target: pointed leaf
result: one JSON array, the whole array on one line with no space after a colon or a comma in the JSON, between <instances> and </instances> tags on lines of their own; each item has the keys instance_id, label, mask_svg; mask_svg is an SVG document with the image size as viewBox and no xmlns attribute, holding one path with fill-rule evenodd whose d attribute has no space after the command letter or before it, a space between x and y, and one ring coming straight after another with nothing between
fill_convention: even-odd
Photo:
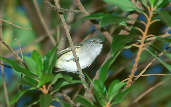
<instances>
[{"instance_id":1,"label":"pointed leaf","mask_svg":"<svg viewBox=\"0 0 171 107\"><path fill-rule=\"evenodd\" d=\"M32 54L32 58L36 64L37 66L37 72L39 75L40 77L43 69L43 64L42 57L37 51L33 51Z\"/></svg>"},{"instance_id":2,"label":"pointed leaf","mask_svg":"<svg viewBox=\"0 0 171 107\"><path fill-rule=\"evenodd\" d=\"M41 95L40 96L40 107L49 107L52 101L52 96L49 94L43 94Z\"/></svg>"},{"instance_id":3,"label":"pointed leaf","mask_svg":"<svg viewBox=\"0 0 171 107\"><path fill-rule=\"evenodd\" d=\"M91 103L88 99L83 97L83 96L78 95L75 100L76 102L80 102L81 105L85 107L95 107L94 104Z\"/></svg>"},{"instance_id":4,"label":"pointed leaf","mask_svg":"<svg viewBox=\"0 0 171 107\"><path fill-rule=\"evenodd\" d=\"M53 67L55 66L57 58L57 45L49 51L48 52L44 57L44 68L43 72L50 73L52 73Z\"/></svg>"},{"instance_id":5,"label":"pointed leaf","mask_svg":"<svg viewBox=\"0 0 171 107\"><path fill-rule=\"evenodd\" d=\"M111 102L114 97L119 94L119 90L126 84L123 82L119 82L118 80L114 80L110 85L108 91L108 98L110 102Z\"/></svg>"},{"instance_id":6,"label":"pointed leaf","mask_svg":"<svg viewBox=\"0 0 171 107\"><path fill-rule=\"evenodd\" d=\"M36 87L38 84L38 82L32 78L27 76L23 76L25 77L21 78L21 83L25 85L30 85L28 86Z\"/></svg>"},{"instance_id":7,"label":"pointed leaf","mask_svg":"<svg viewBox=\"0 0 171 107\"><path fill-rule=\"evenodd\" d=\"M33 59L28 57L24 57L25 62L28 68L33 74L38 75L40 75L38 73L37 66Z\"/></svg>"},{"instance_id":8,"label":"pointed leaf","mask_svg":"<svg viewBox=\"0 0 171 107\"><path fill-rule=\"evenodd\" d=\"M154 57L165 67L171 72L171 65L170 65L166 63L156 56L153 52L148 49L145 50L152 55Z\"/></svg>"},{"instance_id":9,"label":"pointed leaf","mask_svg":"<svg viewBox=\"0 0 171 107\"><path fill-rule=\"evenodd\" d=\"M122 100L123 102L124 97L127 95L131 88L126 88L122 90L115 98L112 104L112 105L120 103Z\"/></svg>"},{"instance_id":10,"label":"pointed leaf","mask_svg":"<svg viewBox=\"0 0 171 107\"><path fill-rule=\"evenodd\" d=\"M171 16L167 11L163 10L161 12L160 10L160 14L159 12L162 22L163 20L167 25L171 27Z\"/></svg>"},{"instance_id":11,"label":"pointed leaf","mask_svg":"<svg viewBox=\"0 0 171 107\"><path fill-rule=\"evenodd\" d=\"M40 77L40 81L38 87L40 87L45 84L52 81L54 79L54 75L50 73L45 73Z\"/></svg>"},{"instance_id":12,"label":"pointed leaf","mask_svg":"<svg viewBox=\"0 0 171 107\"><path fill-rule=\"evenodd\" d=\"M60 103L62 106L63 107L72 107L72 105L62 100L61 99Z\"/></svg>"},{"instance_id":13,"label":"pointed leaf","mask_svg":"<svg viewBox=\"0 0 171 107\"><path fill-rule=\"evenodd\" d=\"M12 98L9 103L11 104L9 105L12 105L16 103L28 90L19 90L17 94L14 96Z\"/></svg>"},{"instance_id":14,"label":"pointed leaf","mask_svg":"<svg viewBox=\"0 0 171 107\"><path fill-rule=\"evenodd\" d=\"M106 97L105 99L106 95L106 88L103 82L102 84L99 80L95 80L93 83L94 90L93 91L97 99L97 100L101 106L104 106L106 102Z\"/></svg>"},{"instance_id":15,"label":"pointed leaf","mask_svg":"<svg viewBox=\"0 0 171 107\"><path fill-rule=\"evenodd\" d=\"M115 24L120 25L120 23L126 21L126 18L118 16L115 16L111 14L105 14L102 18L100 22L100 26L103 27L108 25Z\"/></svg>"},{"instance_id":16,"label":"pointed leaf","mask_svg":"<svg viewBox=\"0 0 171 107\"><path fill-rule=\"evenodd\" d=\"M127 11L132 11L137 9L137 7L129 0L103 0L110 5L115 5L122 9L122 10Z\"/></svg>"},{"instance_id":17,"label":"pointed leaf","mask_svg":"<svg viewBox=\"0 0 171 107\"><path fill-rule=\"evenodd\" d=\"M12 68L18 72L22 73L30 77L35 77L35 75L27 69L25 68L23 67L25 66L23 66L16 61L6 58L0 56L0 60L4 61L5 62L11 66Z\"/></svg>"}]
</instances>

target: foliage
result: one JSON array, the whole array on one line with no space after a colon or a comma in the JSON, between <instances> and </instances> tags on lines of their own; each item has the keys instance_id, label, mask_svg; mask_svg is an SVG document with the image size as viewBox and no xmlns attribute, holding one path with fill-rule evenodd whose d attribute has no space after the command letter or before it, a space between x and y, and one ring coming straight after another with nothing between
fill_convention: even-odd
<instances>
[{"instance_id":1,"label":"foliage","mask_svg":"<svg viewBox=\"0 0 171 107\"><path fill-rule=\"evenodd\" d=\"M150 68L146 69L149 63L153 63L155 59L157 64L163 67L161 73L169 74L171 70L171 55L169 52L170 44L164 50L163 45L171 43L169 32L164 31L164 33L158 31L154 28L155 24L160 23L168 27L171 27L171 18L170 11L167 10L168 5L171 1L171 0L144 0L138 1L142 6L137 5L129 0L103 0L102 4L106 5L99 10L80 17L80 11L76 10L73 10L72 1L62 0L60 4L62 8L57 11L59 15L64 14L67 24L71 24L71 34L80 35L84 35L80 29L82 28L82 23L90 22L93 26L97 26L94 30L90 29L89 33L107 39L104 40L109 46L104 45L104 50L110 53L103 64L98 66L98 70L93 70L95 76L93 77L85 71L84 76L85 81L81 80L77 74L62 72L54 73L56 61L58 60L58 45L56 45L48 51L45 48L52 45L49 41L44 42L43 44L39 43L40 48L42 45L42 50L47 52L43 57L41 54L41 49L32 51L30 55L19 55L22 61L17 60L0 56L0 60L9 65L16 73L21 74L18 79L18 83L20 87L16 94L10 97L10 106L16 104L24 96L30 96L34 98L26 105L29 106L51 107L55 101L64 107L71 107L75 106L88 107L112 107L117 105L122 106L126 101L127 106L137 102L138 96L151 86L150 82L147 82L149 78L137 81L137 75L141 74L144 68L146 72L154 71ZM31 35L29 42L36 36L35 34L45 35L47 28L42 27L38 28L34 21L35 16L33 16L32 22L35 32L32 30L26 32L22 29L16 29L13 31L5 24L4 35L9 35L16 34L18 38L20 38L22 46L28 45L27 40L23 35L27 36ZM62 29L57 16L50 17L49 13L45 19L51 18L53 19L46 20L46 23L53 25L49 28L53 27L52 32L55 31L55 33L50 32L53 38L55 38L57 28L57 35L63 35L56 38L59 39L65 35L65 31L61 30ZM163 104L167 102L167 106L171 103L161 100L164 99L170 98L169 94L171 94L168 89L163 87L161 98L156 97L155 92L149 95L150 102L158 104ZM127 49L133 53L133 57L125 59L122 55L125 49ZM90 0L84 1L80 2L89 10L91 2ZM143 19L128 17L134 14L143 16ZM54 9L54 2L47 4ZM155 83L162 79L160 78L155 78ZM149 105L143 100L146 103L142 103L143 106ZM109 36L104 34L109 31ZM17 43L12 43L15 48ZM45 4L39 2L40 6ZM45 17L47 13L42 12ZM56 10L51 12L56 14ZM47 37L45 36L43 41L45 41ZM108 39L112 39L110 44ZM58 39L57 44L61 44ZM102 53L106 58L106 53ZM134 102L130 99L135 98ZM71 5L71 10L64 8L70 8ZM37 20L40 25L41 21ZM31 27L30 23L26 23ZM6 40L8 37L2 38ZM160 92L159 88L156 92ZM14 17L9 15L7 17ZM132 75L129 76L130 71ZM88 88L82 87L84 85ZM165 76L164 79L169 77ZM131 98L128 95L131 94ZM139 76L144 76L143 74ZM12 40L7 41L11 42ZM99 3L101 7L100 1ZM134 21L134 23L130 22ZM86 29L86 25L84 29ZM79 20L81 21L74 21Z\"/></svg>"}]
</instances>

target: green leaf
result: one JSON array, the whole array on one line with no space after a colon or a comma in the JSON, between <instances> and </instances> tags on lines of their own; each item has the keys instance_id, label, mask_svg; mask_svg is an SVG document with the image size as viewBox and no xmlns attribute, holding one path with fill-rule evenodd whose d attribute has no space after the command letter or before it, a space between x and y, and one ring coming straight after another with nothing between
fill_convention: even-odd
<instances>
[{"instance_id":1,"label":"green leaf","mask_svg":"<svg viewBox=\"0 0 171 107\"><path fill-rule=\"evenodd\" d=\"M20 97L24 95L28 90L19 90L17 94L14 96L12 98L9 103L11 104L9 105L15 104L20 98Z\"/></svg>"},{"instance_id":2,"label":"green leaf","mask_svg":"<svg viewBox=\"0 0 171 107\"><path fill-rule=\"evenodd\" d=\"M60 90L60 88L61 88L68 85L73 84L79 84L77 83L83 84L83 82L79 80L73 80L69 82L70 81L61 80L57 81L57 82L54 86L52 93L52 94Z\"/></svg>"},{"instance_id":3,"label":"green leaf","mask_svg":"<svg viewBox=\"0 0 171 107\"><path fill-rule=\"evenodd\" d=\"M164 0L158 0L156 4L156 7L158 7L162 4Z\"/></svg>"},{"instance_id":4,"label":"green leaf","mask_svg":"<svg viewBox=\"0 0 171 107\"><path fill-rule=\"evenodd\" d=\"M72 105L62 100L61 99L60 103L62 106L63 107L72 107Z\"/></svg>"},{"instance_id":5,"label":"green leaf","mask_svg":"<svg viewBox=\"0 0 171 107\"><path fill-rule=\"evenodd\" d=\"M36 87L38 84L38 82L32 78L27 76L23 76L25 77L21 78L21 83L27 85L34 87Z\"/></svg>"},{"instance_id":6,"label":"green leaf","mask_svg":"<svg viewBox=\"0 0 171 107\"><path fill-rule=\"evenodd\" d=\"M118 24L118 26L121 22L126 21L126 18L118 16L115 16L111 14L105 14L102 18L100 22L100 26L103 27L107 25L116 24Z\"/></svg>"},{"instance_id":7,"label":"green leaf","mask_svg":"<svg viewBox=\"0 0 171 107\"><path fill-rule=\"evenodd\" d=\"M163 21L169 26L171 27L171 16L167 11L163 10L159 12L162 22Z\"/></svg>"},{"instance_id":8,"label":"green leaf","mask_svg":"<svg viewBox=\"0 0 171 107\"><path fill-rule=\"evenodd\" d=\"M153 52L148 49L145 50L152 55L154 57L165 67L171 72L171 65L170 65L166 63L156 56Z\"/></svg>"},{"instance_id":9,"label":"green leaf","mask_svg":"<svg viewBox=\"0 0 171 107\"><path fill-rule=\"evenodd\" d=\"M148 7L148 5L147 0L141 0L142 4L146 7Z\"/></svg>"},{"instance_id":10,"label":"green leaf","mask_svg":"<svg viewBox=\"0 0 171 107\"><path fill-rule=\"evenodd\" d=\"M38 75L39 75L37 71L37 66L33 59L28 57L24 57L25 62L28 68L33 74Z\"/></svg>"},{"instance_id":11,"label":"green leaf","mask_svg":"<svg viewBox=\"0 0 171 107\"><path fill-rule=\"evenodd\" d=\"M38 87L40 87L45 84L49 82L53 81L54 77L54 75L50 73L45 73L40 77L40 81Z\"/></svg>"},{"instance_id":12,"label":"green leaf","mask_svg":"<svg viewBox=\"0 0 171 107\"><path fill-rule=\"evenodd\" d=\"M55 84L52 92L51 91L52 94L60 90L60 88L65 87L63 86L69 85L69 82L61 80L56 83L58 84Z\"/></svg>"},{"instance_id":13,"label":"green leaf","mask_svg":"<svg viewBox=\"0 0 171 107\"><path fill-rule=\"evenodd\" d=\"M93 91L97 99L97 100L101 106L104 106L106 102L106 88L104 84L105 83L100 82L102 81L97 80L96 79L93 83L94 90Z\"/></svg>"},{"instance_id":14,"label":"green leaf","mask_svg":"<svg viewBox=\"0 0 171 107\"><path fill-rule=\"evenodd\" d=\"M137 10L137 7L129 0L103 0L110 5L115 5L122 9L122 10L127 11L132 11Z\"/></svg>"},{"instance_id":15,"label":"green leaf","mask_svg":"<svg viewBox=\"0 0 171 107\"><path fill-rule=\"evenodd\" d=\"M37 75L38 73L40 77L41 76L43 68L43 64L42 57L37 51L33 51L32 54L32 58L36 64L37 65L36 70L37 68Z\"/></svg>"},{"instance_id":16,"label":"green leaf","mask_svg":"<svg viewBox=\"0 0 171 107\"><path fill-rule=\"evenodd\" d=\"M114 80L110 85L108 91L108 98L110 103L114 97L119 94L119 90L126 84L123 82L119 82L118 80Z\"/></svg>"},{"instance_id":17,"label":"green leaf","mask_svg":"<svg viewBox=\"0 0 171 107\"><path fill-rule=\"evenodd\" d=\"M157 0L149 0L149 2L151 6L152 7L153 7L156 1Z\"/></svg>"},{"instance_id":18,"label":"green leaf","mask_svg":"<svg viewBox=\"0 0 171 107\"><path fill-rule=\"evenodd\" d=\"M40 107L49 107L50 103L51 105L52 100L52 96L49 94L43 94L41 95L40 96Z\"/></svg>"},{"instance_id":19,"label":"green leaf","mask_svg":"<svg viewBox=\"0 0 171 107\"><path fill-rule=\"evenodd\" d=\"M165 53L165 54L171 61L171 54L169 53Z\"/></svg>"},{"instance_id":20,"label":"green leaf","mask_svg":"<svg viewBox=\"0 0 171 107\"><path fill-rule=\"evenodd\" d=\"M43 72L50 73L52 73L52 71L56 63L57 57L57 45L49 51L48 52L44 57L44 68Z\"/></svg>"},{"instance_id":21,"label":"green leaf","mask_svg":"<svg viewBox=\"0 0 171 107\"><path fill-rule=\"evenodd\" d=\"M108 59L104 65L100 68L99 73L99 81L102 83L104 83L107 77L108 72L109 72L110 67L115 60L119 54L114 56L113 56L109 59Z\"/></svg>"},{"instance_id":22,"label":"green leaf","mask_svg":"<svg viewBox=\"0 0 171 107\"><path fill-rule=\"evenodd\" d=\"M75 101L80 103L82 106L87 107L95 107L95 105L91 103L88 99L83 97L83 96L78 95L75 100Z\"/></svg>"},{"instance_id":23,"label":"green leaf","mask_svg":"<svg viewBox=\"0 0 171 107\"><path fill-rule=\"evenodd\" d=\"M162 3L159 3L161 4L157 6L156 4L157 8L163 8L167 6L168 6L168 5L171 1L171 0L158 0L158 2L157 3L162 1ZM162 9L162 11L163 11L163 10Z\"/></svg>"},{"instance_id":24,"label":"green leaf","mask_svg":"<svg viewBox=\"0 0 171 107\"><path fill-rule=\"evenodd\" d=\"M117 35L113 38L112 43L112 55L114 56L125 47L125 45L133 39L134 38L130 36L132 35Z\"/></svg>"},{"instance_id":25,"label":"green leaf","mask_svg":"<svg viewBox=\"0 0 171 107\"><path fill-rule=\"evenodd\" d=\"M115 98L112 104L112 105L120 103L122 100L123 102L124 97L127 95L131 88L126 88L122 90Z\"/></svg>"},{"instance_id":26,"label":"green leaf","mask_svg":"<svg viewBox=\"0 0 171 107\"><path fill-rule=\"evenodd\" d=\"M24 67L24 66L20 64L16 61L6 58L0 56L0 60L4 61L5 62L11 66L12 68L18 72L22 73L30 77L35 77L35 75L27 69L25 68Z\"/></svg>"},{"instance_id":27,"label":"green leaf","mask_svg":"<svg viewBox=\"0 0 171 107\"><path fill-rule=\"evenodd\" d=\"M51 81L51 85L55 84L60 78L63 78L63 75L62 74L59 74L55 75L55 76L52 82Z\"/></svg>"},{"instance_id":28,"label":"green leaf","mask_svg":"<svg viewBox=\"0 0 171 107\"><path fill-rule=\"evenodd\" d=\"M130 35L118 35L114 37L112 41L112 56L109 60L108 58L107 62L100 68L99 73L99 80L103 83L104 83L107 77L107 74L110 68L110 67L114 61L115 61L121 50L125 47L127 43L131 41L133 38L132 36L132 39Z\"/></svg>"}]
</instances>

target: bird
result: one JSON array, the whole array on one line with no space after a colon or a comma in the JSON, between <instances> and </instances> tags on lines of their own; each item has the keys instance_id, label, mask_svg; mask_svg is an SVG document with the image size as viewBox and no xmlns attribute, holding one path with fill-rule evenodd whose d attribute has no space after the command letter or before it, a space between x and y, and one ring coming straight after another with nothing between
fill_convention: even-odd
<instances>
[{"instance_id":1,"label":"bird","mask_svg":"<svg viewBox=\"0 0 171 107\"><path fill-rule=\"evenodd\" d=\"M93 63L96 58L101 52L103 47L103 43L102 39L96 37L92 37L94 38L91 38L80 43L79 45L75 45L74 48L75 46L75 51L78 58L78 61L80 65L81 69L84 69L88 67ZM63 50L58 53L57 52L58 59L57 59L55 67L59 70L56 71L64 71L68 72L77 73L78 70L74 58L71 48L67 48Z\"/></svg>"}]
</instances>

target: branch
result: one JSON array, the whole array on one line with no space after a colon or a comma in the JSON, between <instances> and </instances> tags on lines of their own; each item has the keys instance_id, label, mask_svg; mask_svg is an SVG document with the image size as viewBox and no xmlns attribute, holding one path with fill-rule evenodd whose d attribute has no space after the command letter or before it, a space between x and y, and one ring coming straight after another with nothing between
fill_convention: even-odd
<instances>
[{"instance_id":1,"label":"branch","mask_svg":"<svg viewBox=\"0 0 171 107\"><path fill-rule=\"evenodd\" d=\"M4 22L14 27L24 30L32 30L32 28L28 28L18 25L15 24L7 20L3 19L0 17L0 21L3 22Z\"/></svg>"},{"instance_id":2,"label":"branch","mask_svg":"<svg viewBox=\"0 0 171 107\"><path fill-rule=\"evenodd\" d=\"M58 13L59 16L63 24L66 34L68 40L73 54L76 64L77 68L79 72L79 76L82 81L85 81L85 79L84 79L81 67L78 61L79 60L76 54L74 44L73 44L71 36L69 30L67 23L66 23L63 15ZM60 8L59 1L60 0L55 0L55 4L57 8ZM86 90L88 90L87 86L84 84L83 85Z\"/></svg>"},{"instance_id":3,"label":"branch","mask_svg":"<svg viewBox=\"0 0 171 107\"><path fill-rule=\"evenodd\" d=\"M137 69L139 60L142 52L145 45L145 41L148 36L148 31L151 24L151 20L153 15L153 8L147 10L149 10L149 16L146 16L147 20L147 23L145 27L145 31L141 33L144 34L142 36L140 45L138 50L137 55L135 59L135 63L134 63L133 67L129 76L129 78L126 85L126 88L130 87L133 81L133 78Z\"/></svg>"},{"instance_id":4,"label":"branch","mask_svg":"<svg viewBox=\"0 0 171 107\"><path fill-rule=\"evenodd\" d=\"M89 15L89 12L85 9L80 0L75 0L76 3L81 12L85 14L85 15Z\"/></svg>"},{"instance_id":5,"label":"branch","mask_svg":"<svg viewBox=\"0 0 171 107\"><path fill-rule=\"evenodd\" d=\"M55 39L54 39L50 33L50 32L46 23L45 22L45 21L41 13L36 0L33 0L33 3L36 9L36 11L38 15L44 29L47 35L52 42L53 45L57 44L56 43Z\"/></svg>"},{"instance_id":6,"label":"branch","mask_svg":"<svg viewBox=\"0 0 171 107\"><path fill-rule=\"evenodd\" d=\"M165 79L167 80L164 80L160 82L159 82L150 88L148 89L137 97L133 102L133 103L137 103L139 101L145 96L158 87L162 85L170 79Z\"/></svg>"},{"instance_id":7,"label":"branch","mask_svg":"<svg viewBox=\"0 0 171 107\"><path fill-rule=\"evenodd\" d=\"M8 94L7 85L5 79L4 67L5 66L1 65L0 66L1 70L0 68L2 80L4 92L4 96L6 104L7 107L9 107L9 99ZM0 10L0 18L2 16L3 12L3 8L4 0L1 1ZM2 39L2 34L3 36L2 31L2 20L0 20L0 42ZM3 63L1 60L0 63Z\"/></svg>"}]
</instances>

